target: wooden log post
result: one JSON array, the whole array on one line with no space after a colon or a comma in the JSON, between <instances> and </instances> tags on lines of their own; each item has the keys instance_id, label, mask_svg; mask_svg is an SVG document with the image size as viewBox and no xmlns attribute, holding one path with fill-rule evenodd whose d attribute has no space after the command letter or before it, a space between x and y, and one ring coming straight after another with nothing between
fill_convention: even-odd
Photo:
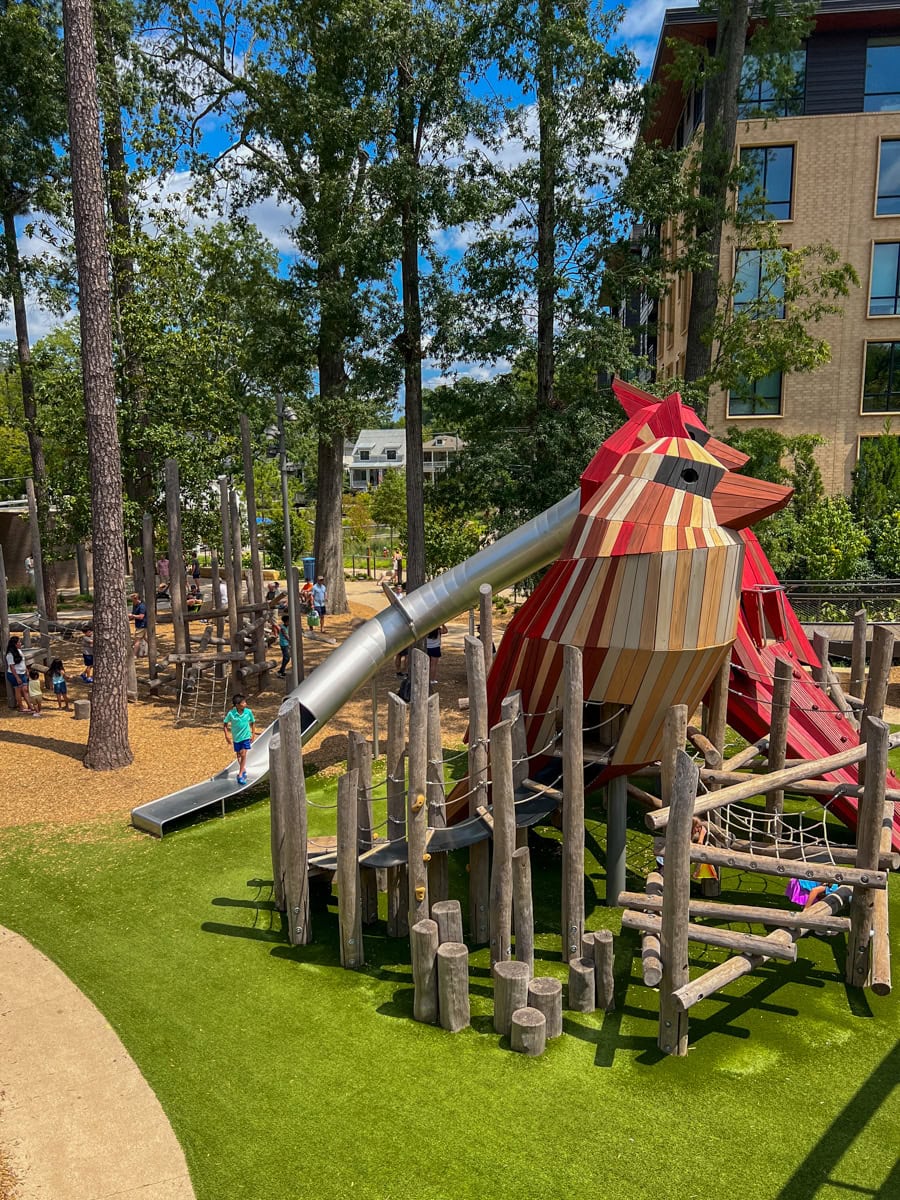
<instances>
[{"instance_id":1,"label":"wooden log post","mask_svg":"<svg viewBox=\"0 0 900 1200\"><path fill-rule=\"evenodd\" d=\"M346 968L356 968L364 965L364 954L359 886L359 866L357 848L357 796L358 784L355 772L349 772L339 779L337 803L337 874L341 964Z\"/></svg>"},{"instance_id":2,"label":"wooden log post","mask_svg":"<svg viewBox=\"0 0 900 1200\"><path fill-rule=\"evenodd\" d=\"M308 847L308 816L302 750L302 716L299 702L290 696L280 707L278 715L278 731L280 742L279 772L277 789L284 830L283 859L285 908L291 945L306 945L312 940L309 888ZM359 960L345 965L361 965L363 949L360 936L357 940ZM351 874L348 862L344 867L347 874Z\"/></svg>"},{"instance_id":3,"label":"wooden log post","mask_svg":"<svg viewBox=\"0 0 900 1200\"><path fill-rule=\"evenodd\" d=\"M776 771L784 768L787 752L787 742L793 670L790 662L781 658L776 658L774 666L774 681L769 742L768 766L770 771ZM765 802L766 812L773 815L776 819L773 823L772 833L777 836L780 826L779 819L784 809L784 790L780 789L767 793Z\"/></svg>"},{"instance_id":4,"label":"wooden log post","mask_svg":"<svg viewBox=\"0 0 900 1200\"><path fill-rule=\"evenodd\" d=\"M626 880L627 814L628 779L626 775L620 775L610 780L607 786L607 861L606 902L607 906L614 906L619 891L625 888Z\"/></svg>"},{"instance_id":5,"label":"wooden log post","mask_svg":"<svg viewBox=\"0 0 900 1200\"><path fill-rule=\"evenodd\" d=\"M817 629L813 633L812 643L815 656L819 661L819 665L811 668L812 677L817 686L823 691L827 691L828 681L829 651L830 641L829 637L824 631Z\"/></svg>"},{"instance_id":6,"label":"wooden log post","mask_svg":"<svg viewBox=\"0 0 900 1200\"><path fill-rule=\"evenodd\" d=\"M593 957L574 957L569 961L568 982L568 1007L570 1011L589 1013L596 1009L595 965Z\"/></svg>"},{"instance_id":7,"label":"wooden log post","mask_svg":"<svg viewBox=\"0 0 900 1200\"><path fill-rule=\"evenodd\" d=\"M768 943L765 936L748 934L715 927L687 923L687 941L724 948L735 953L748 954L762 954L792 962L796 961L797 951L794 943L784 944ZM655 914L624 910L622 917L623 928L640 930L651 929L659 932L661 928L661 918Z\"/></svg>"},{"instance_id":8,"label":"wooden log post","mask_svg":"<svg viewBox=\"0 0 900 1200\"><path fill-rule=\"evenodd\" d=\"M720 754L724 756L725 740L727 721L728 694L731 666L731 656L729 652L710 687L707 703L704 708L704 732Z\"/></svg>"},{"instance_id":9,"label":"wooden log post","mask_svg":"<svg viewBox=\"0 0 900 1200\"><path fill-rule=\"evenodd\" d=\"M562 1010L562 985L558 979L550 977L539 977L531 980L528 986L527 999L528 1006L544 1014L546 1022L546 1038L551 1039L559 1036L563 1033Z\"/></svg>"},{"instance_id":10,"label":"wooden log post","mask_svg":"<svg viewBox=\"0 0 900 1200\"><path fill-rule=\"evenodd\" d=\"M750 905L721 903L691 899L689 909L689 916L715 919L724 922L737 922L770 925L775 927L812 929L824 932L849 932L850 923L847 918L831 916L825 917L814 917L803 911L790 911L778 908ZM627 909L659 913L662 909L661 891L658 895L625 892L620 894L620 904Z\"/></svg>"},{"instance_id":11,"label":"wooden log post","mask_svg":"<svg viewBox=\"0 0 900 1200\"><path fill-rule=\"evenodd\" d=\"M237 606L241 607L243 600L242 594L243 582L243 553L239 498L236 490L233 486L229 486L228 498L231 527L232 555L232 577L235 588ZM252 604L252 597L248 596L248 602Z\"/></svg>"},{"instance_id":12,"label":"wooden log post","mask_svg":"<svg viewBox=\"0 0 900 1200\"><path fill-rule=\"evenodd\" d=\"M659 935L652 932L645 932L642 937L642 947L641 952L643 980L648 987L657 987L662 977L662 965ZM648 874L646 884L647 894L658 900L661 908L663 891L663 878L661 872L653 871ZM620 893L619 904L624 906L627 902Z\"/></svg>"},{"instance_id":13,"label":"wooden log post","mask_svg":"<svg viewBox=\"0 0 900 1200\"><path fill-rule=\"evenodd\" d=\"M887 766L889 727L877 717L867 716L863 728L868 752L865 788L859 806L857 828L857 869L864 870L877 868L880 851L884 805L885 778ZM851 929L848 937L846 979L851 986L864 987L871 981L871 947L875 913L875 892L870 888L857 885L853 890L850 908ZM873 644L873 662L875 653Z\"/></svg>"},{"instance_id":14,"label":"wooden log post","mask_svg":"<svg viewBox=\"0 0 900 1200\"><path fill-rule=\"evenodd\" d=\"M547 1034L545 1015L538 1009L526 1006L515 1011L511 1016L510 1043L512 1050L530 1057L540 1056L545 1051Z\"/></svg>"},{"instance_id":15,"label":"wooden log post","mask_svg":"<svg viewBox=\"0 0 900 1200\"><path fill-rule=\"evenodd\" d=\"M428 827L435 830L447 828L444 779L443 751L440 718L440 698L436 692L428 699L428 728L427 732L428 754L427 781ZM436 901L446 900L449 894L449 871L448 854L433 852L427 866L429 895L432 907ZM460 936L452 940L463 942L461 929Z\"/></svg>"},{"instance_id":16,"label":"wooden log post","mask_svg":"<svg viewBox=\"0 0 900 1200\"><path fill-rule=\"evenodd\" d=\"M82 720L90 720L91 710L91 701L86 699L76 699L73 703L73 719L77 721Z\"/></svg>"},{"instance_id":17,"label":"wooden log post","mask_svg":"<svg viewBox=\"0 0 900 1200\"><path fill-rule=\"evenodd\" d=\"M468 949L463 943L447 941L439 944L437 950L438 997L438 1008L441 1027L451 1032L457 1032L467 1027L470 1022L469 982L468 973Z\"/></svg>"},{"instance_id":18,"label":"wooden log post","mask_svg":"<svg viewBox=\"0 0 900 1200\"><path fill-rule=\"evenodd\" d=\"M660 940L663 975L660 983L659 1048L668 1054L686 1055L688 1045L688 1017L676 1007L672 994L689 980L688 955L688 936L690 885L690 857L693 808L699 777L697 768L683 750L677 750L671 794L671 817L667 828L662 913Z\"/></svg>"},{"instance_id":19,"label":"wooden log post","mask_svg":"<svg viewBox=\"0 0 900 1200\"><path fill-rule=\"evenodd\" d=\"M371 711L372 738L373 758L380 758L380 737L377 676L373 676L371 682Z\"/></svg>"},{"instance_id":20,"label":"wooden log post","mask_svg":"<svg viewBox=\"0 0 900 1200\"><path fill-rule=\"evenodd\" d=\"M149 679L155 679L158 673L157 658L157 615L155 549L153 516L149 513L143 513L142 520L143 592L146 609L146 635Z\"/></svg>"},{"instance_id":21,"label":"wooden log post","mask_svg":"<svg viewBox=\"0 0 900 1200\"><path fill-rule=\"evenodd\" d=\"M165 461L164 469L167 522L169 573L169 589L173 628L173 635L176 654L187 653L190 648L189 639L189 627L185 619L187 614L186 601L184 559L180 505L180 474L177 460L168 457ZM176 677L179 686L184 666L179 663L176 667Z\"/></svg>"},{"instance_id":22,"label":"wooden log post","mask_svg":"<svg viewBox=\"0 0 900 1200\"><path fill-rule=\"evenodd\" d=\"M221 579L217 551L211 550L211 576L212 598L212 609L221 611L220 602L220 585ZM218 614L215 619L215 635L220 646L224 638L224 618ZM217 664L215 670L217 679L221 679L223 675L222 664Z\"/></svg>"},{"instance_id":23,"label":"wooden log post","mask_svg":"<svg viewBox=\"0 0 900 1200\"><path fill-rule=\"evenodd\" d=\"M612 1012L615 1007L614 978L614 940L612 931L604 929L595 932L593 946L595 973L596 1000L597 1008L604 1012Z\"/></svg>"},{"instance_id":24,"label":"wooden log post","mask_svg":"<svg viewBox=\"0 0 900 1200\"><path fill-rule=\"evenodd\" d=\"M240 413L240 426L245 497L248 525L248 536L253 584L253 594L250 602L262 606L264 602L263 577L259 543L252 446L250 432L249 419L246 413ZM257 629L254 645L254 662L258 665L264 665L268 659L264 624ZM266 670L258 676L260 692L269 686L269 674ZM292 654L297 649L292 647Z\"/></svg>"},{"instance_id":25,"label":"wooden log post","mask_svg":"<svg viewBox=\"0 0 900 1200\"><path fill-rule=\"evenodd\" d=\"M219 565L220 575L225 584L227 594L228 636L229 648L233 651L238 651L238 613L237 584L233 576L233 550L228 481L225 476L220 476L218 482L220 493L220 512L222 531L222 559ZM239 690L238 662L234 660L230 665L231 674L230 679L232 690ZM217 609L221 607L220 599L216 595L215 604Z\"/></svg>"},{"instance_id":26,"label":"wooden log post","mask_svg":"<svg viewBox=\"0 0 900 1200\"><path fill-rule=\"evenodd\" d=\"M564 648L563 669L563 806L561 928L561 955L564 963L580 954L584 922L584 852L585 846L583 717L584 707L582 651L578 647L567 644Z\"/></svg>"},{"instance_id":27,"label":"wooden log post","mask_svg":"<svg viewBox=\"0 0 900 1200\"><path fill-rule=\"evenodd\" d=\"M495 1031L504 1036L509 1036L511 1020L513 1012L526 1006L528 985L531 975L530 969L526 963L517 961L497 962L493 968L494 988L494 1011L493 1022Z\"/></svg>"},{"instance_id":28,"label":"wooden log post","mask_svg":"<svg viewBox=\"0 0 900 1200\"><path fill-rule=\"evenodd\" d=\"M438 1019L438 978L437 955L439 945L437 925L432 919L423 919L411 925L409 933L410 937L412 971L414 987L414 1019L423 1023L436 1024Z\"/></svg>"},{"instance_id":29,"label":"wooden log post","mask_svg":"<svg viewBox=\"0 0 900 1200\"><path fill-rule=\"evenodd\" d=\"M493 814L493 859L491 869L490 910L490 957L491 965L511 958L513 902L512 855L515 849L515 809L511 726L509 722L500 722L490 731L490 765L492 784Z\"/></svg>"},{"instance_id":30,"label":"wooden log post","mask_svg":"<svg viewBox=\"0 0 900 1200\"><path fill-rule=\"evenodd\" d=\"M432 919L436 922L438 929L439 942L442 944L446 942L462 942L463 931L461 905L459 901L447 899L432 903L431 911Z\"/></svg>"},{"instance_id":31,"label":"wooden log post","mask_svg":"<svg viewBox=\"0 0 900 1200\"><path fill-rule=\"evenodd\" d=\"M848 686L850 695L863 700L866 674L867 636L867 613L865 607L854 612L851 657L850 679Z\"/></svg>"},{"instance_id":32,"label":"wooden log post","mask_svg":"<svg viewBox=\"0 0 900 1200\"><path fill-rule=\"evenodd\" d=\"M876 891L873 918L872 962L870 984L874 993L881 996L889 995L891 991L891 957L889 933L889 918L888 889ZM882 854L890 852L892 843L894 803L887 800L884 805L880 846Z\"/></svg>"},{"instance_id":33,"label":"wooden log post","mask_svg":"<svg viewBox=\"0 0 900 1200\"><path fill-rule=\"evenodd\" d=\"M524 715L521 693L517 691L504 699L501 705L501 719L510 722L512 727L513 779L514 787L516 791L523 785L528 776L529 767ZM516 848L528 845L528 826L516 826Z\"/></svg>"},{"instance_id":34,"label":"wooden log post","mask_svg":"<svg viewBox=\"0 0 900 1200\"><path fill-rule=\"evenodd\" d=\"M661 794L664 805L668 805L673 792L679 751L684 752L687 735L688 716L687 705L676 705L667 710L664 720L663 738L660 765Z\"/></svg>"},{"instance_id":35,"label":"wooden log post","mask_svg":"<svg viewBox=\"0 0 900 1200\"><path fill-rule=\"evenodd\" d=\"M493 660L493 598L491 586L487 584L481 584L479 590L479 609L480 637L483 648L485 675L489 674Z\"/></svg>"},{"instance_id":36,"label":"wooden log post","mask_svg":"<svg viewBox=\"0 0 900 1200\"><path fill-rule=\"evenodd\" d=\"M515 934L515 959L526 964L530 975L534 972L534 923L530 855L527 845L516 849L512 855L513 903L513 911Z\"/></svg>"},{"instance_id":37,"label":"wooden log post","mask_svg":"<svg viewBox=\"0 0 900 1200\"><path fill-rule=\"evenodd\" d=\"M76 543L75 552L76 566L78 581L79 595L86 596L90 594L90 585L87 564L87 557L84 543L80 541Z\"/></svg>"},{"instance_id":38,"label":"wooden log post","mask_svg":"<svg viewBox=\"0 0 900 1200\"><path fill-rule=\"evenodd\" d=\"M386 780L387 809L387 837L390 842L404 840L406 835L406 794L405 771L407 704L394 693L388 693L388 708ZM406 864L387 868L387 936L392 937L405 937L408 932L408 874Z\"/></svg>"},{"instance_id":39,"label":"wooden log post","mask_svg":"<svg viewBox=\"0 0 900 1200\"><path fill-rule=\"evenodd\" d=\"M861 727L865 728L865 717L881 718L883 715L893 658L894 633L886 625L875 625L873 629L871 656L862 712Z\"/></svg>"},{"instance_id":40,"label":"wooden log post","mask_svg":"<svg viewBox=\"0 0 900 1200\"><path fill-rule=\"evenodd\" d=\"M488 796L488 711L484 648L479 640L467 635L464 641L469 703L468 783L469 793L469 816L475 816L479 807L486 807ZM485 840L471 845L469 855L469 925L471 942L478 945L489 941L489 904L490 886L489 863L489 842Z\"/></svg>"},{"instance_id":41,"label":"wooden log post","mask_svg":"<svg viewBox=\"0 0 900 1200\"><path fill-rule=\"evenodd\" d=\"M373 848L374 844L372 791L372 757L371 746L363 735L351 730L348 734L348 770L357 770L357 827L358 851L360 855ZM360 867L360 901L363 927L372 925L378 921L378 896L376 872L374 868Z\"/></svg>"},{"instance_id":42,"label":"wooden log post","mask_svg":"<svg viewBox=\"0 0 900 1200\"><path fill-rule=\"evenodd\" d=\"M729 867L737 870L768 875L784 879L796 878L812 880L819 883L860 885L883 889L886 885L886 872L881 870L863 870L853 867L793 858L771 856L703 845L693 844L690 848L690 860L695 863L702 862L718 867Z\"/></svg>"},{"instance_id":43,"label":"wooden log post","mask_svg":"<svg viewBox=\"0 0 900 1200\"><path fill-rule=\"evenodd\" d=\"M269 744L270 829L270 845L273 879L273 897L276 910L283 913L286 911L284 879L284 851L285 823L279 788L281 768L280 764L281 746L280 734L276 733L271 738Z\"/></svg>"},{"instance_id":44,"label":"wooden log post","mask_svg":"<svg viewBox=\"0 0 900 1200\"><path fill-rule=\"evenodd\" d=\"M427 858L427 807L426 803L427 783L429 668L428 657L423 651L413 648L409 652L411 695L409 710L409 772L407 814L408 865L408 903L410 928L419 921L429 918Z\"/></svg>"},{"instance_id":45,"label":"wooden log post","mask_svg":"<svg viewBox=\"0 0 900 1200\"><path fill-rule=\"evenodd\" d=\"M38 615L41 647L49 650L49 625L44 587L43 560L39 515L33 478L27 477L25 481L28 512L31 554L34 564L34 582L36 605Z\"/></svg>"},{"instance_id":46,"label":"wooden log post","mask_svg":"<svg viewBox=\"0 0 900 1200\"><path fill-rule=\"evenodd\" d=\"M0 546L0 639L4 654L10 638L10 629L6 575L2 546ZM13 710L17 708L14 688L6 677L5 662L4 665L4 677L6 689L7 708Z\"/></svg>"}]
</instances>

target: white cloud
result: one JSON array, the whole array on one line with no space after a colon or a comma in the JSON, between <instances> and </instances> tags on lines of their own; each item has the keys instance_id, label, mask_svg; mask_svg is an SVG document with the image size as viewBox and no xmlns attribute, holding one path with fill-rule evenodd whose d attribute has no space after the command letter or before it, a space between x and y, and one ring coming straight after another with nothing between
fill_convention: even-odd
<instances>
[{"instance_id":1,"label":"white cloud","mask_svg":"<svg viewBox=\"0 0 900 1200\"><path fill-rule=\"evenodd\" d=\"M440 386L452 386L461 379L468 379L478 382L485 382L509 372L511 364L506 359L499 359L490 364L473 364L462 361L453 362L443 373L431 374L439 369L435 362L423 363L423 385L427 390Z\"/></svg>"},{"instance_id":2,"label":"white cloud","mask_svg":"<svg viewBox=\"0 0 900 1200\"><path fill-rule=\"evenodd\" d=\"M638 39L652 38L654 49L660 32L665 12L672 5L666 0L637 0L637 2L628 6L619 33L629 44ZM689 0L683 7L693 6Z\"/></svg>"}]
</instances>

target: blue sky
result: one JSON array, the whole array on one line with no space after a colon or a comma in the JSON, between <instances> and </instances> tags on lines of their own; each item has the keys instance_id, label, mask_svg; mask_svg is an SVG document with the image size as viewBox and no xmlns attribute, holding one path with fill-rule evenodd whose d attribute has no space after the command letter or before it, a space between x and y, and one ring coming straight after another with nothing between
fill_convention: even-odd
<instances>
[{"instance_id":1,"label":"blue sky","mask_svg":"<svg viewBox=\"0 0 900 1200\"><path fill-rule=\"evenodd\" d=\"M625 15L621 28L621 37L636 53L644 69L648 70L654 55L664 12L667 6L662 0L637 0L625 6ZM285 231L291 220L290 211L270 198L252 206L247 213L261 231L287 259L291 252L291 242ZM58 324L60 319L42 308L34 296L28 296L29 334L33 344ZM185 197L191 186L191 176L187 171L174 173L165 182L165 190L170 198ZM485 378L506 367L502 362L489 367L464 363L454 364L454 374ZM441 249L452 256L459 253L465 243L465 232L456 230L444 234ZM434 365L425 363L425 379L431 385L445 378ZM10 340L15 337L10 313L8 319L0 323L0 340ZM21 248L23 254L44 249L41 239L30 240L23 236ZM511 142L502 155L514 160L521 148ZM217 141L219 131L211 126L204 131ZM189 208L184 201L185 212Z\"/></svg>"}]
</instances>

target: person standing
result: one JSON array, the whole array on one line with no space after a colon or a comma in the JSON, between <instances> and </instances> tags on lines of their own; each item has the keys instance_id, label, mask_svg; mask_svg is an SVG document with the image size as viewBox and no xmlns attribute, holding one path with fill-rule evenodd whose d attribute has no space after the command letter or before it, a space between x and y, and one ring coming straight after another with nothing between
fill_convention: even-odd
<instances>
[{"instance_id":1,"label":"person standing","mask_svg":"<svg viewBox=\"0 0 900 1200\"><path fill-rule=\"evenodd\" d=\"M138 657L140 643L146 639L147 619L146 606L140 599L139 593L133 592L130 598L132 602L131 617L134 626L133 651Z\"/></svg>"},{"instance_id":2,"label":"person standing","mask_svg":"<svg viewBox=\"0 0 900 1200\"><path fill-rule=\"evenodd\" d=\"M84 629L82 633L82 653L84 668L80 677L85 683L92 684L93 680L94 657L93 652L94 646L93 627L91 622Z\"/></svg>"},{"instance_id":3,"label":"person standing","mask_svg":"<svg viewBox=\"0 0 900 1200\"><path fill-rule=\"evenodd\" d=\"M28 675L24 657L19 647L19 637L14 635L9 638L5 651L6 671L6 678L14 690L16 704L19 711L25 712L30 711L30 705L28 699Z\"/></svg>"},{"instance_id":4,"label":"person standing","mask_svg":"<svg viewBox=\"0 0 900 1200\"><path fill-rule=\"evenodd\" d=\"M426 634L425 647L429 660L429 679L432 684L437 683L439 661L442 655L441 644L442 635L448 632L446 625L442 625Z\"/></svg>"},{"instance_id":5,"label":"person standing","mask_svg":"<svg viewBox=\"0 0 900 1200\"><path fill-rule=\"evenodd\" d=\"M36 667L30 666L28 673L28 692L29 702L34 716L41 715L43 691L41 677L40 673Z\"/></svg>"},{"instance_id":6,"label":"person standing","mask_svg":"<svg viewBox=\"0 0 900 1200\"><path fill-rule=\"evenodd\" d=\"M278 643L282 658L280 669L277 673L281 678L285 678L286 669L291 660L291 649L289 619L286 616L282 621L278 631Z\"/></svg>"},{"instance_id":7,"label":"person standing","mask_svg":"<svg viewBox=\"0 0 900 1200\"><path fill-rule=\"evenodd\" d=\"M191 561L190 575L194 582L198 582L201 575L201 571L199 559L195 553Z\"/></svg>"},{"instance_id":8,"label":"person standing","mask_svg":"<svg viewBox=\"0 0 900 1200\"><path fill-rule=\"evenodd\" d=\"M324 632L325 628L327 593L324 577L320 575L312 588L312 597L313 607L319 618L320 631Z\"/></svg>"},{"instance_id":9,"label":"person standing","mask_svg":"<svg viewBox=\"0 0 900 1200\"><path fill-rule=\"evenodd\" d=\"M398 549L393 552L393 567L394 583L399 587L402 583L402 573L403 565L402 552Z\"/></svg>"}]
</instances>

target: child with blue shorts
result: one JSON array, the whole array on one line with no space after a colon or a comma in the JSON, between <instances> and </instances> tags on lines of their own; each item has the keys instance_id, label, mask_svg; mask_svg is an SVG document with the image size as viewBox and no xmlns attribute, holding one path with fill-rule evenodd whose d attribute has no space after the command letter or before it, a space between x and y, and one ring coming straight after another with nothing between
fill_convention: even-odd
<instances>
[{"instance_id":1,"label":"child with blue shorts","mask_svg":"<svg viewBox=\"0 0 900 1200\"><path fill-rule=\"evenodd\" d=\"M233 706L223 719L224 732L227 740L232 742L238 765L237 783L242 785L247 783L246 768L246 755L251 746L255 731L255 718L253 712L246 705L246 698L241 694L234 694L233 699Z\"/></svg>"},{"instance_id":2,"label":"child with blue shorts","mask_svg":"<svg viewBox=\"0 0 900 1200\"><path fill-rule=\"evenodd\" d=\"M69 706L67 694L67 686L64 665L61 659L57 658L51 662L49 670L54 694L57 700L58 709L69 711Z\"/></svg>"}]
</instances>

